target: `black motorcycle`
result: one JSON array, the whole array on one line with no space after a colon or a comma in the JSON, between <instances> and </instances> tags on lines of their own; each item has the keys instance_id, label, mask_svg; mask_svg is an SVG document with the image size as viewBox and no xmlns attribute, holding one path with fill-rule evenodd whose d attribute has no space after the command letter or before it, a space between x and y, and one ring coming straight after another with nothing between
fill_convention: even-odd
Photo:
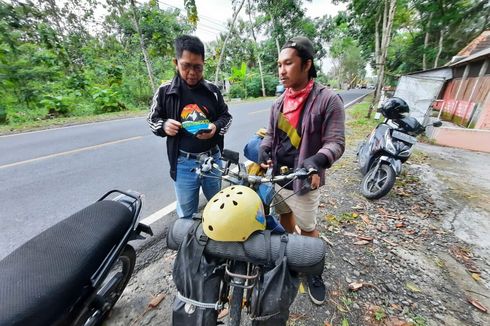
<instances>
[{"instance_id":1,"label":"black motorcycle","mask_svg":"<svg viewBox=\"0 0 490 326\"><path fill-rule=\"evenodd\" d=\"M108 315L125 288L133 272L136 257L135 250L128 242L135 239L143 239L142 232L152 235L152 228L137 222L141 207L141 194L114 190L106 194L96 202L46 230L20 247L0 261L0 325L100 325Z\"/></svg>"},{"instance_id":2,"label":"black motorcycle","mask_svg":"<svg viewBox=\"0 0 490 326\"><path fill-rule=\"evenodd\" d=\"M409 108L405 101L399 98L393 97L385 102L379 110L379 111L385 118L359 146L357 154L360 170L364 177L361 183L361 193L368 199L378 199L386 195L391 189L395 182L396 176L400 174L402 168L402 164L408 160L417 141L416 136L422 134L427 127L420 124L416 118L406 116L409 112ZM441 121L435 121L431 126L438 127L442 125Z\"/></svg>"}]
</instances>

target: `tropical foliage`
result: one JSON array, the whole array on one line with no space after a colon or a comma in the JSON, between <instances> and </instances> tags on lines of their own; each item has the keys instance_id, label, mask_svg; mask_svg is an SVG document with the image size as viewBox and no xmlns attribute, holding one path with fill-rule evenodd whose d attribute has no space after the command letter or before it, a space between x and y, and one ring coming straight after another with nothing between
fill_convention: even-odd
<instances>
[{"instance_id":1,"label":"tropical foliage","mask_svg":"<svg viewBox=\"0 0 490 326\"><path fill-rule=\"evenodd\" d=\"M159 1L111 0L18 0L0 1L0 124L147 108L154 90L161 82L172 78L176 72L172 63L174 37L184 33L193 33L200 19L199 8L194 0L182 0L182 10L162 5ZM336 0L337 5L342 3L346 9L334 16L330 15L313 19L306 14L303 0L230 0L234 15L228 18L226 30L206 45L205 76L223 87L231 82L228 97L243 97L273 95L278 82L276 63L279 49L289 37L305 35L314 41L317 53L315 60L318 70L323 69L318 78L321 82L340 88L353 87L365 81L366 67L370 65L378 79L378 89L385 83L394 83L400 74L444 65L472 39L489 28L490 2L477 0Z\"/></svg>"}]
</instances>

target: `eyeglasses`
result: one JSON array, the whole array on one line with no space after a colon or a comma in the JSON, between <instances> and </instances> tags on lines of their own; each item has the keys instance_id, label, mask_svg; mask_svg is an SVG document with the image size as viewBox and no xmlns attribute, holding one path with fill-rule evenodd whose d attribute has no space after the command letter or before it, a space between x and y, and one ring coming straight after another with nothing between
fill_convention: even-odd
<instances>
[{"instance_id":1,"label":"eyeglasses","mask_svg":"<svg viewBox=\"0 0 490 326\"><path fill-rule=\"evenodd\" d=\"M180 68L185 71L193 70L197 73L201 73L203 70L203 65L201 64L191 64L184 62L179 62Z\"/></svg>"}]
</instances>

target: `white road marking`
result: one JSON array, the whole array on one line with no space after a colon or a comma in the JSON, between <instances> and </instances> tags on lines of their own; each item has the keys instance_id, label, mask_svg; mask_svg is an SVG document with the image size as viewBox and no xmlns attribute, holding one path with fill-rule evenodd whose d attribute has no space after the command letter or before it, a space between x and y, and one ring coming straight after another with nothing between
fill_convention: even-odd
<instances>
[{"instance_id":1,"label":"white road marking","mask_svg":"<svg viewBox=\"0 0 490 326\"><path fill-rule=\"evenodd\" d=\"M348 103L343 106L346 108L347 108L358 102L359 100L365 97L371 93L372 92L365 94L359 97Z\"/></svg>"},{"instance_id":2,"label":"white road marking","mask_svg":"<svg viewBox=\"0 0 490 326\"><path fill-rule=\"evenodd\" d=\"M161 209L154 213L141 220L140 223L147 225L150 225L157 221L163 217L171 213L176 210L176 201L174 201L174 202Z\"/></svg>"},{"instance_id":3,"label":"white road marking","mask_svg":"<svg viewBox=\"0 0 490 326\"><path fill-rule=\"evenodd\" d=\"M266 109L264 109L262 110L249 112L248 115L256 114L265 112L269 112L270 110L270 108Z\"/></svg>"},{"instance_id":4,"label":"white road marking","mask_svg":"<svg viewBox=\"0 0 490 326\"><path fill-rule=\"evenodd\" d=\"M140 223L142 223L149 226L176 210L176 201L174 201L174 202L155 212L141 220ZM246 167L247 166L251 163L248 159L245 163ZM201 188L200 193L200 195L203 194ZM236 171L236 167L231 170Z\"/></svg>"},{"instance_id":5,"label":"white road marking","mask_svg":"<svg viewBox=\"0 0 490 326\"><path fill-rule=\"evenodd\" d=\"M39 161L51 158L72 154L95 149L124 142L141 139L144 137L142 136L133 137L109 142L96 145L84 147L68 151L52 154L47 155L35 158L3 165L0 166L0 170L1 169L12 167L25 164Z\"/></svg>"}]
</instances>

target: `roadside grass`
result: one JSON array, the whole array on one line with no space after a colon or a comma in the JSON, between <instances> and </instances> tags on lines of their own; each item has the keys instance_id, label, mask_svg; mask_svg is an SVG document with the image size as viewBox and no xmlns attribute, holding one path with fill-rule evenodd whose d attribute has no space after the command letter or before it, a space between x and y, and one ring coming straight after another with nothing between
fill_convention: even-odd
<instances>
[{"instance_id":1,"label":"roadside grass","mask_svg":"<svg viewBox=\"0 0 490 326\"><path fill-rule=\"evenodd\" d=\"M145 116L148 111L146 110L129 110L125 111L94 115L63 117L48 119L33 119L33 120L21 123L15 123L4 125L0 125L0 135L25 132L60 127L95 122L126 118Z\"/></svg>"},{"instance_id":2,"label":"roadside grass","mask_svg":"<svg viewBox=\"0 0 490 326\"><path fill-rule=\"evenodd\" d=\"M346 138L347 142L347 146L351 146L355 145L365 138L379 122L376 120L374 120L374 111L368 119L367 115L372 98L372 96L368 96L361 102L352 106L346 110L347 117L346 118L347 136Z\"/></svg>"}]
</instances>

